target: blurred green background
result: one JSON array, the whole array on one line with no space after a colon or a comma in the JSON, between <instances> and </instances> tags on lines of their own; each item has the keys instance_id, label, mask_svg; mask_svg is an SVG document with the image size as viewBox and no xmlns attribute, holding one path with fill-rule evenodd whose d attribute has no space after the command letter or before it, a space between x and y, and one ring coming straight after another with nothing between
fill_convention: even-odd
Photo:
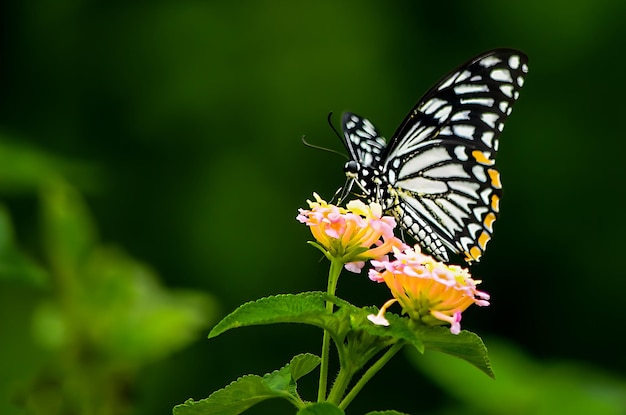
<instances>
[{"instance_id":1,"label":"blurred green background","mask_svg":"<svg viewBox=\"0 0 626 415\"><path fill-rule=\"evenodd\" d=\"M484 336L494 359L495 383L464 363L436 357L398 356L359 396L347 413L390 408L416 414L479 413L626 413L623 303L626 273L621 262L626 251L624 129L626 3L619 1L425 2L421 1L270 2L38 0L4 2L1 6L0 99L0 413L106 413L107 402L115 401L113 413L165 414L189 397L199 399L246 373L264 374L285 364L296 352L318 352L322 333L306 326L245 327L210 341L205 338L211 325L243 302L273 294L325 289L327 263L307 244L308 230L294 219L314 190L328 199L344 181L341 157L305 147L300 139L342 150L326 121L327 112L353 111L371 119L388 138L421 94L449 70L478 53L496 47L520 48L530 56L530 74L502 137L498 162L505 186L501 217L486 256L472 271L492 297L492 307L468 311L463 326ZM382 304L389 294L362 276L344 275L337 293L357 305ZM294 413L285 402L267 402L249 412L260 414ZM74 396L90 396L101 412L88 412L88 399ZM309 397L313 400L315 376L311 376Z\"/></svg>"}]
</instances>

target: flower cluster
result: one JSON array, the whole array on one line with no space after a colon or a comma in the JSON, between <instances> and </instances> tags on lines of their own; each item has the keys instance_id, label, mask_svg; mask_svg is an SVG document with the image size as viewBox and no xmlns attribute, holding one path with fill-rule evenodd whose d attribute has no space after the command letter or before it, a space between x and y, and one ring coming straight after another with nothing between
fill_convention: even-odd
<instances>
[{"instance_id":1,"label":"flower cluster","mask_svg":"<svg viewBox=\"0 0 626 415\"><path fill-rule=\"evenodd\" d=\"M414 249L394 250L395 260L371 261L375 269L370 269L369 276L373 281L384 282L389 288L394 298L386 302L377 315L372 315L368 317L374 324L385 325L389 324L384 317L385 310L396 301L401 305L404 313L408 314L411 319L429 325L451 324L451 333L458 334L460 330L461 313L472 304L483 306L489 305L489 295L476 289L480 281L473 280L467 270L455 265L447 265L421 253L418 244Z\"/></svg>"},{"instance_id":2,"label":"flower cluster","mask_svg":"<svg viewBox=\"0 0 626 415\"><path fill-rule=\"evenodd\" d=\"M384 260L393 249L403 249L407 246L399 239L394 236L393 231L396 225L394 218L389 216L383 216L382 207L377 203L366 204L359 200L350 201L344 208L327 203L314 193L315 201L308 200L309 210L299 209L299 214L296 219L308 226L317 242L315 245L322 250L327 257L341 259L349 271L359 273L365 265L365 261L375 259Z\"/></svg>"}]
</instances>

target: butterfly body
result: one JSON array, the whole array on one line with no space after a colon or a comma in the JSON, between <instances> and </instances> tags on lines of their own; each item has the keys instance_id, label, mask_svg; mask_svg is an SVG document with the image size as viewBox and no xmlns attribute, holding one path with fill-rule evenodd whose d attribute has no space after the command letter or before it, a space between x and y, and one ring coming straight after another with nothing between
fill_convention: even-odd
<instances>
[{"instance_id":1,"label":"butterfly body","mask_svg":"<svg viewBox=\"0 0 626 415\"><path fill-rule=\"evenodd\" d=\"M527 70L527 58L522 52L510 49L497 49L479 55L445 76L419 100L387 144L371 122L353 113L344 113L342 120L344 142L352 158L343 168L349 180L347 190L356 188L367 200L380 203L384 210L394 215L400 226L426 250L439 259L448 262L448 250L464 255L467 261L479 261L493 232L493 225L498 213L502 187L499 173L495 166L495 157L498 147L498 139L513 104L517 99Z\"/></svg>"}]
</instances>

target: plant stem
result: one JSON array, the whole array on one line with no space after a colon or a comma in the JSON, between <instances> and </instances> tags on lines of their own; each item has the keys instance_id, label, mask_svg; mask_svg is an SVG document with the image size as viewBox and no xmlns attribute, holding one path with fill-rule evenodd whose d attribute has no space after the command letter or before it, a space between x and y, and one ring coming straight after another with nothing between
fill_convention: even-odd
<instances>
[{"instance_id":1,"label":"plant stem","mask_svg":"<svg viewBox=\"0 0 626 415\"><path fill-rule=\"evenodd\" d=\"M323 402L326 398L326 394L328 371L329 362L330 342L331 339L328 331L324 330L322 349L321 355L320 376L318 391L318 402ZM327 291L327 294L334 295L336 288L338 279L344 263L339 259L331 258L331 264L329 272ZM326 311L331 312L333 311L333 303L327 300L326 305Z\"/></svg>"},{"instance_id":2,"label":"plant stem","mask_svg":"<svg viewBox=\"0 0 626 415\"><path fill-rule=\"evenodd\" d=\"M344 398L339 405L340 409L345 409L351 402L371 378L404 346L405 342L401 339L390 348L371 366L368 369L359 380L348 394Z\"/></svg>"},{"instance_id":3,"label":"plant stem","mask_svg":"<svg viewBox=\"0 0 626 415\"><path fill-rule=\"evenodd\" d=\"M346 367L342 366L332 387L328 397L328 401L337 405L339 401L344 394L347 387L355 372L354 370L348 370Z\"/></svg>"}]
</instances>

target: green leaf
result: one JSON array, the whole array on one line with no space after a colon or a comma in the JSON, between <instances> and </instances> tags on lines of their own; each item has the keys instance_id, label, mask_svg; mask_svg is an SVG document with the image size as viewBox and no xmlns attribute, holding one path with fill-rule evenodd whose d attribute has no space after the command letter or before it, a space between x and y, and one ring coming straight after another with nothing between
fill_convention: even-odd
<instances>
[{"instance_id":1,"label":"green leaf","mask_svg":"<svg viewBox=\"0 0 626 415\"><path fill-rule=\"evenodd\" d=\"M626 404L626 379L620 374L607 372L606 369L591 366L588 361L581 361L558 359L537 359L513 343L500 339L488 338L490 359L498 372L498 377L495 382L479 373L472 367L459 360L437 353L425 357L416 353L407 353L414 364L437 385L449 395L445 408L440 408L440 413L454 414L459 413L492 415L499 414L519 415L534 414L582 414L605 415L625 414Z\"/></svg>"},{"instance_id":2,"label":"green leaf","mask_svg":"<svg viewBox=\"0 0 626 415\"><path fill-rule=\"evenodd\" d=\"M296 415L344 415L345 413L342 409L335 405L331 403L327 402L321 402L319 403L315 403L307 406L298 411Z\"/></svg>"},{"instance_id":3,"label":"green leaf","mask_svg":"<svg viewBox=\"0 0 626 415\"><path fill-rule=\"evenodd\" d=\"M215 316L217 307L216 300L204 293L187 290L166 289L151 268L131 257L123 251L114 247L99 246L91 251L78 271L79 278L78 283L80 295L73 299L79 308L82 319L84 334L89 337L90 341L109 356L129 363L136 364L156 360L197 340L200 330L205 330Z\"/></svg>"},{"instance_id":4,"label":"green leaf","mask_svg":"<svg viewBox=\"0 0 626 415\"><path fill-rule=\"evenodd\" d=\"M64 177L69 178L83 190L100 188L101 172L95 166L83 161L69 159L53 155L48 152L28 144L18 137L8 137L0 132L0 189L4 193L21 193L30 194L34 193L45 183L54 177Z\"/></svg>"},{"instance_id":5,"label":"green leaf","mask_svg":"<svg viewBox=\"0 0 626 415\"><path fill-rule=\"evenodd\" d=\"M236 415L241 413L258 403L271 398L284 398L301 407L302 403L296 392L296 379L314 369L319 362L319 357L308 354L302 354L294 357L289 364L278 370L264 376L248 375L240 378L225 387L211 394L208 398L198 401L190 399L183 404L176 406L173 411L174 415Z\"/></svg>"},{"instance_id":6,"label":"green leaf","mask_svg":"<svg viewBox=\"0 0 626 415\"><path fill-rule=\"evenodd\" d=\"M319 365L321 360L318 356L308 353L296 355L291 361L290 364L291 374L292 378L296 381L312 371Z\"/></svg>"},{"instance_id":7,"label":"green leaf","mask_svg":"<svg viewBox=\"0 0 626 415\"><path fill-rule=\"evenodd\" d=\"M419 329L419 334L427 350L434 350L457 357L466 361L478 368L490 377L495 378L488 356L487 349L482 340L479 336L471 332L463 330L457 335L451 334L448 328L440 327L424 327Z\"/></svg>"},{"instance_id":8,"label":"green leaf","mask_svg":"<svg viewBox=\"0 0 626 415\"><path fill-rule=\"evenodd\" d=\"M359 316L359 320L353 319L353 327L357 328L375 336L382 337L386 337L404 340L415 347L419 352L423 353L424 349L424 345L419 334L411 327L409 318L402 317L389 312L385 313L385 317L389 322L390 326L382 326L376 325L367 319L367 315L375 314L379 311L373 307L367 307L363 309L363 313Z\"/></svg>"},{"instance_id":9,"label":"green leaf","mask_svg":"<svg viewBox=\"0 0 626 415\"><path fill-rule=\"evenodd\" d=\"M208 337L213 338L230 329L247 326L280 323L299 323L310 324L328 330L335 339L341 339L350 328L350 314L355 312L359 309L345 301L321 292L307 292L298 294L286 294L267 297L244 304L227 316L211 330ZM326 299L340 307L333 313L326 311Z\"/></svg>"},{"instance_id":10,"label":"green leaf","mask_svg":"<svg viewBox=\"0 0 626 415\"><path fill-rule=\"evenodd\" d=\"M77 270L83 262L88 254L97 242L97 231L87 207L79 194L75 189L60 180L51 180L44 188L42 192L42 217L45 239L45 249L54 271L63 274L65 278L75 278Z\"/></svg>"},{"instance_id":11,"label":"green leaf","mask_svg":"<svg viewBox=\"0 0 626 415\"><path fill-rule=\"evenodd\" d=\"M0 204L0 280L10 280L26 282L34 286L43 286L49 282L49 276L45 269L40 266L20 250L14 243L14 231L8 211Z\"/></svg>"},{"instance_id":12,"label":"green leaf","mask_svg":"<svg viewBox=\"0 0 626 415\"><path fill-rule=\"evenodd\" d=\"M377 411L369 412L365 415L408 415L408 414L401 412L400 412L393 410L386 410L384 411Z\"/></svg>"}]
</instances>

